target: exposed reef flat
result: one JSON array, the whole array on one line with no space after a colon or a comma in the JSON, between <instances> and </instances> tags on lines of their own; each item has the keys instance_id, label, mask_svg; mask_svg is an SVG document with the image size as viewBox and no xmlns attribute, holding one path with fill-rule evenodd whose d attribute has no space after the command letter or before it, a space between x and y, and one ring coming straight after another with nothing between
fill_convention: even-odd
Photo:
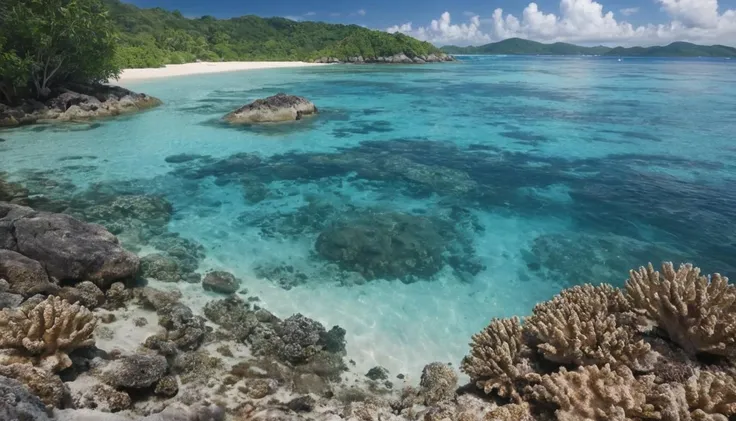
<instances>
[{"instance_id":1,"label":"exposed reef flat","mask_svg":"<svg viewBox=\"0 0 736 421\"><path fill-rule=\"evenodd\" d=\"M606 284L575 286L536 306L522 326L519 318L495 319L471 340L469 354L460 362L431 362L419 373L391 373L381 367L355 373L346 351L345 330L338 326L328 327L299 313L283 319L272 314L244 290L219 296L184 294L178 284L143 279L127 262L137 260L128 253L123 260L108 252L118 241L99 227L62 215L39 212L20 206L0 202L6 234L0 248L15 255L0 254L0 293L21 297L0 309L0 393L13 399L0 399L2 419L126 421L156 421L335 420L368 421L604 420L621 416L634 420L724 420L736 414L736 307L736 287L720 274L704 275L691 265L664 264L659 272L651 266L631 271L623 290ZM63 232L66 244L90 243L73 254L39 254L26 247L24 219L43 218L35 240L51 248L65 249L50 239ZM86 281L100 278L72 270L53 276L32 269L34 262L41 267L74 267L87 260L99 260L106 273L116 273L113 284ZM455 367L471 378L463 387ZM101 240L89 242L86 232L96 232ZM29 291L28 285L56 286Z\"/></svg>"},{"instance_id":2,"label":"exposed reef flat","mask_svg":"<svg viewBox=\"0 0 736 421\"><path fill-rule=\"evenodd\" d=\"M142 93L136 93L117 86L100 85L90 86L74 85L52 92L48 99L43 102L35 100L26 100L18 106L11 106L0 103L0 128L47 122L56 122L81 121L98 118L109 117L138 112L155 107L161 104L160 100Z\"/></svg>"}]
</instances>

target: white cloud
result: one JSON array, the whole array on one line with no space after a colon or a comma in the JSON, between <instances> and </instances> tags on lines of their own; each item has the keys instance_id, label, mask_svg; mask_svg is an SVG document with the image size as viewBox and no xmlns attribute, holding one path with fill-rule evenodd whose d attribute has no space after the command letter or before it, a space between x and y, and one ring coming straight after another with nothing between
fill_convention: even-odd
<instances>
[{"instance_id":1,"label":"white cloud","mask_svg":"<svg viewBox=\"0 0 736 421\"><path fill-rule=\"evenodd\" d=\"M340 17L341 15L342 14L338 12L334 12L329 14L330 17Z\"/></svg>"},{"instance_id":2,"label":"white cloud","mask_svg":"<svg viewBox=\"0 0 736 421\"><path fill-rule=\"evenodd\" d=\"M357 12L357 14L361 16L365 16L367 13L365 9L359 9Z\"/></svg>"},{"instance_id":3,"label":"white cloud","mask_svg":"<svg viewBox=\"0 0 736 421\"><path fill-rule=\"evenodd\" d=\"M303 19L303 17L301 16L287 15L282 17L284 17L284 18L295 21L302 21Z\"/></svg>"},{"instance_id":4,"label":"white cloud","mask_svg":"<svg viewBox=\"0 0 736 421\"><path fill-rule=\"evenodd\" d=\"M410 23L391 26L390 30L401 32L438 44L476 45L513 37L519 37L545 42L571 42L592 44L597 43L628 45L646 45L661 44L679 40L709 43L736 44L736 10L729 10L719 13L718 0L656 0L671 20L667 23L635 26L623 20L618 20L613 12L605 10L603 5L593 0L560 0L559 14L543 12L535 2L529 3L519 17L506 13L500 8L496 9L489 18L481 18L477 15L469 16L467 23L453 24L449 12L444 12L438 20L432 20L428 26L415 26ZM621 14L626 16L635 12L625 9Z\"/></svg>"},{"instance_id":5,"label":"white cloud","mask_svg":"<svg viewBox=\"0 0 736 421\"><path fill-rule=\"evenodd\" d=\"M315 16L316 14L316 12L311 11L304 14L306 15L303 16Z\"/></svg>"},{"instance_id":6,"label":"white cloud","mask_svg":"<svg viewBox=\"0 0 736 421\"><path fill-rule=\"evenodd\" d=\"M630 8L625 8L620 10L620 13L624 16L630 16L638 13L640 9L639 7L632 7Z\"/></svg>"}]
</instances>

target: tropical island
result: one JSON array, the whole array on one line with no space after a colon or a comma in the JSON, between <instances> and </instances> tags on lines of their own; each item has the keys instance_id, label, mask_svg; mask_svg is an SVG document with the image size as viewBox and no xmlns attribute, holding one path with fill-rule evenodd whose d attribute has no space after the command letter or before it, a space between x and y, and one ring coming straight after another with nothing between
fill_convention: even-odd
<instances>
[{"instance_id":1,"label":"tropical island","mask_svg":"<svg viewBox=\"0 0 736 421\"><path fill-rule=\"evenodd\" d=\"M463 47L455 46L444 46L440 49L448 54L487 55L544 55L577 56L583 55L592 56L641 57L736 57L736 48L720 45L705 46L684 42L675 42L665 46L637 47L615 47L597 46L589 47L560 42L547 44L519 38L511 38L501 41L484 45Z\"/></svg>"}]
</instances>

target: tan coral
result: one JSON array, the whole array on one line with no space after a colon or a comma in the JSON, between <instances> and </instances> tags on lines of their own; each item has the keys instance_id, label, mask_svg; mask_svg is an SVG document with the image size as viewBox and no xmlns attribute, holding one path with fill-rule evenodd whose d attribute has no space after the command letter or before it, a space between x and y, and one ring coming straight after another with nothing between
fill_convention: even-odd
<instances>
[{"instance_id":1,"label":"tan coral","mask_svg":"<svg viewBox=\"0 0 736 421\"><path fill-rule=\"evenodd\" d=\"M736 379L726 373L720 372L701 371L692 377L684 385L686 400L691 411L693 419L697 421L701 421L726 419L729 416L736 414Z\"/></svg>"},{"instance_id":2,"label":"tan coral","mask_svg":"<svg viewBox=\"0 0 736 421\"><path fill-rule=\"evenodd\" d=\"M642 267L636 271L632 270L626 285L627 295L635 310L645 315L652 320L667 333L671 340L679 345L690 354L707 353L736 358L736 286L728 284L728 278L715 274L708 276L700 276L700 269L688 264L682 264L676 272L673 264L668 262L662 265L662 272L655 271L651 263L646 268Z\"/></svg>"},{"instance_id":3,"label":"tan coral","mask_svg":"<svg viewBox=\"0 0 736 421\"><path fill-rule=\"evenodd\" d=\"M526 320L523 328L547 360L562 364L588 365L595 364L626 365L638 371L648 371L653 369L658 355L642 340L634 341L634 328L622 325L619 321L620 312L628 309L627 302L621 291L609 285L592 286L587 284L564 290L551 300L537 305L533 310L533 315Z\"/></svg>"},{"instance_id":4,"label":"tan coral","mask_svg":"<svg viewBox=\"0 0 736 421\"><path fill-rule=\"evenodd\" d=\"M524 403L520 404L510 404L501 406L489 412L483 419L485 421L534 421L534 418L531 413L528 403Z\"/></svg>"},{"instance_id":5,"label":"tan coral","mask_svg":"<svg viewBox=\"0 0 736 421\"><path fill-rule=\"evenodd\" d=\"M17 309L6 309L0 312L0 348L8 348L15 349L41 359L41 365L50 369L59 370L72 365L66 353L77 348L93 345L92 333L96 325L96 321L92 313L86 308L78 304L73 305L59 297L52 296L32 307L21 307Z\"/></svg>"},{"instance_id":6,"label":"tan coral","mask_svg":"<svg viewBox=\"0 0 736 421\"><path fill-rule=\"evenodd\" d=\"M525 355L529 351L522 342L522 327L519 319L515 317L508 319L493 319L485 329L472 337L471 348L471 353L463 359L460 370L469 375L472 381L480 388L489 394L495 391L500 396L520 401L521 397L515 387L515 383L534 371Z\"/></svg>"},{"instance_id":7,"label":"tan coral","mask_svg":"<svg viewBox=\"0 0 736 421\"><path fill-rule=\"evenodd\" d=\"M607 364L605 367L591 366L581 367L575 371L568 371L562 367L558 373L543 376L540 384L530 389L530 398L539 402L553 404L557 407L556 414L558 421L591 421L641 419L659 419L662 415L656 411L654 406L646 401L654 384L654 377L650 375L636 379L629 368L622 366L613 371Z\"/></svg>"}]
</instances>

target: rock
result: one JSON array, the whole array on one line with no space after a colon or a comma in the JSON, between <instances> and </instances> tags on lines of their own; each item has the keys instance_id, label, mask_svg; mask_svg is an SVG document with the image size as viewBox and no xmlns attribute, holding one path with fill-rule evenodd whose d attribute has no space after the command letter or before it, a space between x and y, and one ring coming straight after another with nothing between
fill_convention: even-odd
<instances>
[{"instance_id":1,"label":"rock","mask_svg":"<svg viewBox=\"0 0 736 421\"><path fill-rule=\"evenodd\" d=\"M23 301L23 296L6 292L0 292L0 310L7 308L14 308L20 305Z\"/></svg>"},{"instance_id":2,"label":"rock","mask_svg":"<svg viewBox=\"0 0 736 421\"><path fill-rule=\"evenodd\" d=\"M37 396L33 394L22 384L16 380L0 375L0 419L10 421L50 421L44 404Z\"/></svg>"},{"instance_id":3,"label":"rock","mask_svg":"<svg viewBox=\"0 0 736 421\"><path fill-rule=\"evenodd\" d=\"M132 404L131 397L125 392L117 390L105 384L96 384L75 396L74 403L76 408L87 408L100 410L106 412L118 412L130 408Z\"/></svg>"},{"instance_id":4,"label":"rock","mask_svg":"<svg viewBox=\"0 0 736 421\"><path fill-rule=\"evenodd\" d=\"M139 420L140 421L224 421L226 414L224 408L214 405L207 406L199 404L192 405L191 407L183 407L175 404L166 408L161 413L150 415Z\"/></svg>"},{"instance_id":5,"label":"rock","mask_svg":"<svg viewBox=\"0 0 736 421\"><path fill-rule=\"evenodd\" d=\"M0 365L0 377L13 379L21 383L40 399L47 408L60 408L69 397L69 391L59 377L45 370L26 364L15 363L15 364ZM0 407L1 407L3 399L0 399Z\"/></svg>"},{"instance_id":6,"label":"rock","mask_svg":"<svg viewBox=\"0 0 736 421\"><path fill-rule=\"evenodd\" d=\"M157 311L158 311L170 305L178 303L182 296L181 292L177 290L173 291L163 291L150 287L146 287L135 290L144 306L150 307Z\"/></svg>"},{"instance_id":7,"label":"rock","mask_svg":"<svg viewBox=\"0 0 736 421\"><path fill-rule=\"evenodd\" d=\"M251 311L248 304L235 294L225 299L210 301L204 306L204 313L206 317L228 331L235 336L235 339L242 342L246 340L254 329L260 322L255 312Z\"/></svg>"},{"instance_id":8,"label":"rock","mask_svg":"<svg viewBox=\"0 0 736 421\"><path fill-rule=\"evenodd\" d=\"M179 388L178 383L176 377L168 375L162 378L157 384L154 393L161 396L167 397L171 397L175 396L178 392Z\"/></svg>"},{"instance_id":9,"label":"rock","mask_svg":"<svg viewBox=\"0 0 736 421\"><path fill-rule=\"evenodd\" d=\"M425 398L425 404L431 406L443 401L450 401L454 399L457 386L458 379L454 370L446 364L438 362L433 362L424 367L420 381L421 392Z\"/></svg>"},{"instance_id":10,"label":"rock","mask_svg":"<svg viewBox=\"0 0 736 421\"><path fill-rule=\"evenodd\" d=\"M138 273L139 265L138 257L122 248L116 237L99 225L83 223L67 215L33 211L29 208L0 203L0 248L10 249L42 264L49 276L62 280L91 280L104 289L117 280L131 279Z\"/></svg>"},{"instance_id":11,"label":"rock","mask_svg":"<svg viewBox=\"0 0 736 421\"><path fill-rule=\"evenodd\" d=\"M80 303L89 309L94 309L101 306L105 303L105 294L93 283L89 281L85 281L78 284L74 287L65 287L60 290L58 294L61 298L65 299L73 304Z\"/></svg>"},{"instance_id":12,"label":"rock","mask_svg":"<svg viewBox=\"0 0 736 421\"><path fill-rule=\"evenodd\" d=\"M321 334L319 344L322 345L324 350L331 353L344 354L346 351L346 343L345 339L346 331L339 326L333 326L330 330L325 333Z\"/></svg>"},{"instance_id":13,"label":"rock","mask_svg":"<svg viewBox=\"0 0 736 421\"><path fill-rule=\"evenodd\" d=\"M240 287L240 280L230 273L222 271L214 271L206 274L202 282L202 285L205 290L226 294L233 294L237 292Z\"/></svg>"},{"instance_id":14,"label":"rock","mask_svg":"<svg viewBox=\"0 0 736 421\"><path fill-rule=\"evenodd\" d=\"M274 393L278 388L278 381L271 379L253 379L247 382L247 394L250 398L255 399L260 399Z\"/></svg>"},{"instance_id":15,"label":"rock","mask_svg":"<svg viewBox=\"0 0 736 421\"><path fill-rule=\"evenodd\" d=\"M296 314L284 320L279 329L279 335L284 344L281 354L284 360L294 363L304 362L317 351L315 348L325 332L325 328L318 322L300 314Z\"/></svg>"},{"instance_id":16,"label":"rock","mask_svg":"<svg viewBox=\"0 0 736 421\"><path fill-rule=\"evenodd\" d=\"M389 376L388 370L383 367L377 366L372 368L367 372L365 376L372 380L376 381L381 380L387 380Z\"/></svg>"},{"instance_id":17,"label":"rock","mask_svg":"<svg viewBox=\"0 0 736 421\"><path fill-rule=\"evenodd\" d=\"M182 275L180 272L179 266L176 260L165 254L161 253L155 253L141 257L141 275L146 278L151 278L162 281L169 282L177 282L182 280Z\"/></svg>"},{"instance_id":18,"label":"rock","mask_svg":"<svg viewBox=\"0 0 736 421\"><path fill-rule=\"evenodd\" d=\"M173 342L180 350L195 350L202 344L207 330L205 325L205 321L202 317L194 315L190 308L180 303L173 303L164 307L157 311L159 318L159 324L167 330L167 340Z\"/></svg>"},{"instance_id":19,"label":"rock","mask_svg":"<svg viewBox=\"0 0 736 421\"><path fill-rule=\"evenodd\" d=\"M246 124L290 121L299 120L306 116L312 115L317 113L317 107L306 98L280 93L264 99L259 99L232 112L225 116L224 120L232 124Z\"/></svg>"},{"instance_id":20,"label":"rock","mask_svg":"<svg viewBox=\"0 0 736 421\"><path fill-rule=\"evenodd\" d=\"M25 297L29 297L39 293L46 294L55 294L59 289L58 285L50 281L42 265L37 261L28 258L14 251L0 249L0 277L6 280L9 284L8 292L22 295Z\"/></svg>"},{"instance_id":21,"label":"rock","mask_svg":"<svg viewBox=\"0 0 736 421\"><path fill-rule=\"evenodd\" d=\"M106 296L106 307L112 309L120 308L126 306L126 302L133 298L133 292L130 290L125 288L125 285L121 282L117 282L112 284L105 294Z\"/></svg>"},{"instance_id":22,"label":"rock","mask_svg":"<svg viewBox=\"0 0 736 421\"><path fill-rule=\"evenodd\" d=\"M112 362L104 369L102 376L106 383L119 388L130 388L135 389L146 388L158 382L165 374L168 368L168 365L165 357L157 355L153 355L135 354L137 355L126 356Z\"/></svg>"},{"instance_id":23,"label":"rock","mask_svg":"<svg viewBox=\"0 0 736 421\"><path fill-rule=\"evenodd\" d=\"M298 412L308 412L312 410L316 404L315 400L309 395L298 397L293 399L287 403L287 407L293 411Z\"/></svg>"},{"instance_id":24,"label":"rock","mask_svg":"<svg viewBox=\"0 0 736 421\"><path fill-rule=\"evenodd\" d=\"M161 101L156 98L140 93L136 93L120 87L100 84L101 85L71 85L56 92L52 92L51 98L46 103L30 100L15 107L10 107L0 103L0 127L10 127L27 124L32 124L42 120L72 121L114 116L142 111L160 105Z\"/></svg>"}]
</instances>

